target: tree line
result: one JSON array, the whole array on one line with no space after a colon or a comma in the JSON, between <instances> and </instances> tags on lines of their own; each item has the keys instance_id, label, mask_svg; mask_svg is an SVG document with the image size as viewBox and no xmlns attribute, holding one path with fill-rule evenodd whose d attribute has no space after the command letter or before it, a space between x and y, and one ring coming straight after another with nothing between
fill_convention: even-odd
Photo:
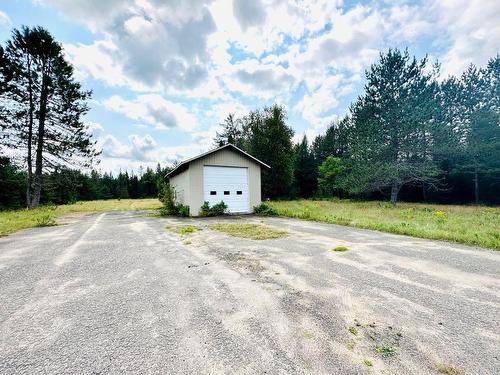
<instances>
[{"instance_id":1,"label":"tree line","mask_svg":"<svg viewBox=\"0 0 500 375\"><path fill-rule=\"evenodd\" d=\"M478 68L472 65L459 77L451 76L439 82L439 64L430 64L428 57L418 60L407 52L392 48L367 70L364 91L350 106L347 115L329 125L325 134L317 136L310 144L305 136L299 144L294 145L292 139L294 132L286 122L286 109L277 105L254 111L240 118L230 114L222 125L223 130L215 137L216 145L232 143L270 165L273 169L263 172L263 195L268 198L313 197L341 197L388 198L394 204L400 197L415 201L500 203L500 55L490 59L486 67Z\"/></svg>"},{"instance_id":2,"label":"tree line","mask_svg":"<svg viewBox=\"0 0 500 375\"><path fill-rule=\"evenodd\" d=\"M94 171L87 174L75 169L62 168L53 170L49 173L44 174L41 190L41 204L66 204L84 200L118 199L133 198L157 198L165 180L165 176L171 168L163 168L158 164L155 170L149 167L138 174L125 172L121 172L116 175ZM0 209L13 209L26 207L26 194L27 172L13 165L7 157L0 157L0 181L2 182L0 190Z\"/></svg>"}]
</instances>

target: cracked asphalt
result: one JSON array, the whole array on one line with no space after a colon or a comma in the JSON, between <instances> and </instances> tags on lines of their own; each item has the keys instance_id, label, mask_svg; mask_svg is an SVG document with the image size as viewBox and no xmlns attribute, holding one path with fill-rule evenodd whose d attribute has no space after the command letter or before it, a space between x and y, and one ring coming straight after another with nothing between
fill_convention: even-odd
<instances>
[{"instance_id":1,"label":"cracked asphalt","mask_svg":"<svg viewBox=\"0 0 500 375\"><path fill-rule=\"evenodd\" d=\"M134 212L112 212L69 216L59 226L25 230L0 239L0 374L438 374L438 368L451 374L500 374L500 252L346 227L283 218L233 217L221 219L165 219ZM219 221L261 223L289 231L288 237L259 241L232 237L209 229L207 224ZM202 230L183 235L166 230L166 225L194 225ZM338 245L348 246L347 252L331 252Z\"/></svg>"}]
</instances>

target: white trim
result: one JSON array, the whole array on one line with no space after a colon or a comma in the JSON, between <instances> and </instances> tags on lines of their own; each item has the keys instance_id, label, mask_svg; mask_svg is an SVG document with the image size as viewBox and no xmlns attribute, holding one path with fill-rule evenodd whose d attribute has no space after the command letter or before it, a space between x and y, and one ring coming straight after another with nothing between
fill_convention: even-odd
<instances>
[{"instance_id":1,"label":"white trim","mask_svg":"<svg viewBox=\"0 0 500 375\"><path fill-rule=\"evenodd\" d=\"M179 168L182 166L191 162L198 159L221 150L227 147L231 147L240 152L251 159L264 166L270 169L271 167L265 163L256 158L244 151L232 144L228 143L228 144L206 152L185 160L180 163L171 171L166 175L166 177L170 176L173 173Z\"/></svg>"}]
</instances>

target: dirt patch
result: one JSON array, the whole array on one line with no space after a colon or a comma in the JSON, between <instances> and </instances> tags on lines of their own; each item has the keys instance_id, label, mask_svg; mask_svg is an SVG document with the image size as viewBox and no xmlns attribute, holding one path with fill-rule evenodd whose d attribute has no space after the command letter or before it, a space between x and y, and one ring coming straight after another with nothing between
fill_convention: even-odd
<instances>
[{"instance_id":1,"label":"dirt patch","mask_svg":"<svg viewBox=\"0 0 500 375\"><path fill-rule=\"evenodd\" d=\"M266 268L262 266L260 260L254 258L245 253L241 252L229 252L231 253L220 254L220 258L228 263L231 267L231 268L256 274L260 274L262 272L266 270Z\"/></svg>"}]
</instances>

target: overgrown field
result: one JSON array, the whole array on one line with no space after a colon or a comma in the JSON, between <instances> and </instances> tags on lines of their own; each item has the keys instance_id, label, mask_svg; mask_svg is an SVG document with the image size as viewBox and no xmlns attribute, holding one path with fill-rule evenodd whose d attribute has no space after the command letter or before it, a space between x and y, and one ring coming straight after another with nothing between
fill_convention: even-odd
<instances>
[{"instance_id":1,"label":"overgrown field","mask_svg":"<svg viewBox=\"0 0 500 375\"><path fill-rule=\"evenodd\" d=\"M140 210L157 209L161 207L161 202L157 199L123 199L119 200L114 200L83 201L68 205L52 206L43 206L30 210L18 210L0 211L0 236L6 235L21 229L34 227L55 225L55 220L59 217L66 214L78 212L110 211L127 210Z\"/></svg>"},{"instance_id":2,"label":"overgrown field","mask_svg":"<svg viewBox=\"0 0 500 375\"><path fill-rule=\"evenodd\" d=\"M414 203L398 203L395 207L386 202L366 201L334 200L296 200L292 201L279 201L269 202L271 206L277 210L279 215L291 217L370 229L425 238L451 241L496 249L500 250L500 208L496 207L453 205L445 205Z\"/></svg>"}]
</instances>

